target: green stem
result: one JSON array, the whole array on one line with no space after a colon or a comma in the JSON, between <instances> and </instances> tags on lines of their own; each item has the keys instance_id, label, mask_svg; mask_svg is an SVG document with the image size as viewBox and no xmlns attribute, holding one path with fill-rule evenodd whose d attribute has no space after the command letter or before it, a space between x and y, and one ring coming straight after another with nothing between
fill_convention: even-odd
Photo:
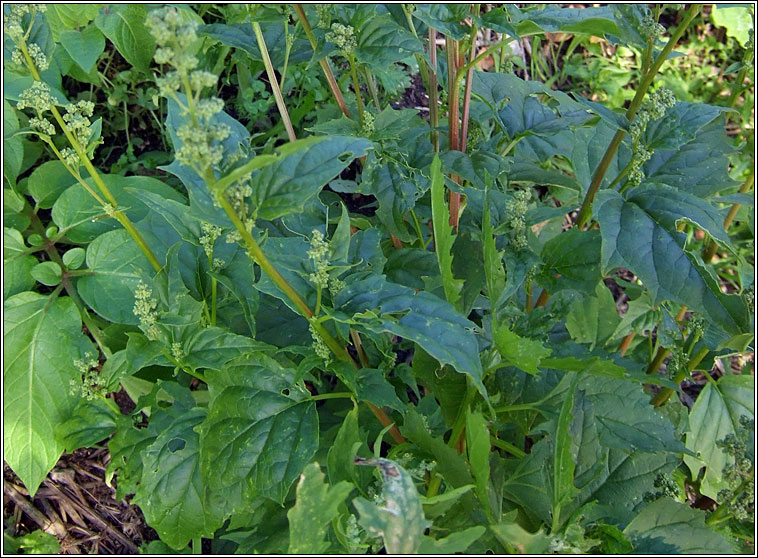
<instances>
[{"instance_id":1,"label":"green stem","mask_svg":"<svg viewBox=\"0 0 758 558\"><path fill-rule=\"evenodd\" d=\"M364 76L366 80L368 88L373 102L377 111L381 111L381 109L374 79L368 67L363 65Z\"/></svg>"},{"instance_id":2,"label":"green stem","mask_svg":"<svg viewBox=\"0 0 758 558\"><path fill-rule=\"evenodd\" d=\"M344 398L348 398L353 399L355 395L350 392L334 392L330 393L314 395L308 398L309 401L314 401L334 399Z\"/></svg>"},{"instance_id":3,"label":"green stem","mask_svg":"<svg viewBox=\"0 0 758 558\"><path fill-rule=\"evenodd\" d=\"M627 119L631 122L642 103L645 95L659 70L700 9L701 5L692 5L685 14L682 22L672 35L668 42L656 59L652 66L643 78L626 113ZM582 228L590 218L594 197L604 178L608 168L620 145L626 132L619 129L614 136L595 172L588 190L580 209L576 223L577 227Z\"/></svg>"},{"instance_id":4,"label":"green stem","mask_svg":"<svg viewBox=\"0 0 758 558\"><path fill-rule=\"evenodd\" d=\"M211 326L216 326L217 306L217 279L214 277L212 277L211 282Z\"/></svg>"},{"instance_id":5,"label":"green stem","mask_svg":"<svg viewBox=\"0 0 758 558\"><path fill-rule=\"evenodd\" d=\"M439 134L438 130L439 126L438 86L437 71L437 60L436 31L431 27L429 27L428 36L429 34L429 58L430 60L429 85L427 89L429 100L431 138L435 152L439 152Z\"/></svg>"},{"instance_id":6,"label":"green stem","mask_svg":"<svg viewBox=\"0 0 758 558\"><path fill-rule=\"evenodd\" d=\"M353 86L355 91L356 101L358 108L359 115L359 119L361 126L363 126L365 117L364 112L364 107L360 90L360 85L356 69L356 64L354 56L351 55L348 59L350 68L350 74L353 82Z\"/></svg>"},{"instance_id":7,"label":"green stem","mask_svg":"<svg viewBox=\"0 0 758 558\"><path fill-rule=\"evenodd\" d=\"M192 553L195 554L202 554L202 541L201 537L193 537L192 542Z\"/></svg>"},{"instance_id":8,"label":"green stem","mask_svg":"<svg viewBox=\"0 0 758 558\"><path fill-rule=\"evenodd\" d=\"M678 384L684 380L688 373L691 373L708 353L708 349L704 346L692 357L690 359L685 370L681 370L677 372L673 379L674 382ZM667 402L668 400L674 392L674 390L670 388L663 388L658 393L651 401L651 404L655 407L659 407Z\"/></svg>"},{"instance_id":9,"label":"green stem","mask_svg":"<svg viewBox=\"0 0 758 558\"><path fill-rule=\"evenodd\" d=\"M341 91L332 71L327 58L323 57L318 61L326 78L330 89L342 113L349 118L350 116L348 109ZM318 43L316 38L307 19L305 12L300 4L291 4L299 20L314 51L318 48Z\"/></svg>"},{"instance_id":10,"label":"green stem","mask_svg":"<svg viewBox=\"0 0 758 558\"><path fill-rule=\"evenodd\" d=\"M496 413L512 412L519 411L533 411L540 412L540 410L537 406L542 402L540 401L537 402L512 405L499 407L495 409Z\"/></svg>"},{"instance_id":11,"label":"green stem","mask_svg":"<svg viewBox=\"0 0 758 558\"><path fill-rule=\"evenodd\" d=\"M707 518L705 522L708 526L717 525L726 521L731 517L729 510L729 506L724 503L719 505L716 511ZM751 470L738 488L738 489L734 491L733 496L729 502L732 503L736 502L737 500L748 487L754 475L754 470Z\"/></svg>"},{"instance_id":12,"label":"green stem","mask_svg":"<svg viewBox=\"0 0 758 558\"><path fill-rule=\"evenodd\" d=\"M706 264L711 262L715 254L718 245L711 239L703 253L703 259ZM754 188L754 168L751 166L748 177L739 190L739 193L747 193ZM724 230L727 231L731 225L740 207L740 204L735 203L730 209L724 221Z\"/></svg>"},{"instance_id":13,"label":"green stem","mask_svg":"<svg viewBox=\"0 0 758 558\"><path fill-rule=\"evenodd\" d=\"M284 22L285 38L285 58L283 67L280 78L279 85L280 90L284 90L284 84L288 67L288 64L291 51L291 44L289 40L289 28L288 19Z\"/></svg>"},{"instance_id":14,"label":"green stem","mask_svg":"<svg viewBox=\"0 0 758 558\"><path fill-rule=\"evenodd\" d=\"M521 458L527 455L523 450L512 444L503 440L498 439L493 436L490 436L490 443L494 446L507 452L516 457Z\"/></svg>"},{"instance_id":15,"label":"green stem","mask_svg":"<svg viewBox=\"0 0 758 558\"><path fill-rule=\"evenodd\" d=\"M453 448L459 447L459 442L465 428L467 414L470 406L477 392L470 384L470 382L467 377L466 390L463 402L459 408L449 441L447 445Z\"/></svg>"},{"instance_id":16,"label":"green stem","mask_svg":"<svg viewBox=\"0 0 758 558\"><path fill-rule=\"evenodd\" d=\"M294 142L296 138L292 124L277 80L274 71L260 26L257 22L252 22L252 25L260 51L261 51L264 65L266 70L270 85L274 94L277 106L284 125L288 135L289 141Z\"/></svg>"}]
</instances>

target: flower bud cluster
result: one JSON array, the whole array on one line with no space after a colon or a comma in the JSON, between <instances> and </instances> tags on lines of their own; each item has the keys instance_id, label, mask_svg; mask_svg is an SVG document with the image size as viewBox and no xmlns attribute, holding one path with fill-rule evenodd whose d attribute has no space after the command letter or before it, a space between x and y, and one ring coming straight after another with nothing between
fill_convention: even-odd
<instances>
[{"instance_id":1,"label":"flower bud cluster","mask_svg":"<svg viewBox=\"0 0 758 558\"><path fill-rule=\"evenodd\" d=\"M42 134L45 134L51 136L55 134L55 127L50 121L43 117L32 117L29 121L29 126L34 130Z\"/></svg>"},{"instance_id":2,"label":"flower bud cluster","mask_svg":"<svg viewBox=\"0 0 758 558\"><path fill-rule=\"evenodd\" d=\"M508 204L506 213L507 223L511 232L511 243L514 248L519 251L527 246L525 216L528 209L528 202L531 198L531 192L528 190L519 190L514 195L514 200Z\"/></svg>"},{"instance_id":3,"label":"flower bud cluster","mask_svg":"<svg viewBox=\"0 0 758 558\"><path fill-rule=\"evenodd\" d=\"M661 119L665 115L667 110L676 104L676 98L671 90L661 88L648 95L630 126L630 135L633 145L633 154L628 178L628 182L632 185L638 185L644 180L645 176L642 170L644 163L650 159L652 154L641 142L644 133L650 121Z\"/></svg>"},{"instance_id":4,"label":"flower bud cluster","mask_svg":"<svg viewBox=\"0 0 758 558\"><path fill-rule=\"evenodd\" d=\"M665 496L678 500L681 500L683 496L682 489L670 475L664 473L660 473L655 476L653 486L659 490L652 492L648 492L644 497L644 501L653 501Z\"/></svg>"},{"instance_id":5,"label":"flower bud cluster","mask_svg":"<svg viewBox=\"0 0 758 558\"><path fill-rule=\"evenodd\" d=\"M65 164L74 169L78 169L81 164L81 162L78 155L74 149L70 147L67 147L60 150L61 156Z\"/></svg>"},{"instance_id":6,"label":"flower bud cluster","mask_svg":"<svg viewBox=\"0 0 758 558\"><path fill-rule=\"evenodd\" d=\"M15 42L22 38L25 32L22 23L23 16L28 13L31 14L33 20L35 12L44 13L48 7L44 4L27 4L16 3L8 5L8 13L4 13L3 22L3 30Z\"/></svg>"},{"instance_id":7,"label":"flower bud cluster","mask_svg":"<svg viewBox=\"0 0 758 558\"><path fill-rule=\"evenodd\" d=\"M93 114L94 108L94 103L82 100L75 104L71 103L65 106L66 114L63 115L63 119L66 123L69 130L75 137L80 146L85 150L88 146L90 135L90 129L91 123L89 119Z\"/></svg>"},{"instance_id":8,"label":"flower bud cluster","mask_svg":"<svg viewBox=\"0 0 758 558\"><path fill-rule=\"evenodd\" d=\"M748 307L749 312L754 315L755 309L755 304L754 291L755 289L754 284L751 284L744 292L745 301Z\"/></svg>"},{"instance_id":9,"label":"flower bud cluster","mask_svg":"<svg viewBox=\"0 0 758 558\"><path fill-rule=\"evenodd\" d=\"M665 28L654 19L652 13L647 13L642 20L640 28L640 33L646 38L653 41L663 34L665 32Z\"/></svg>"},{"instance_id":10,"label":"flower bud cluster","mask_svg":"<svg viewBox=\"0 0 758 558\"><path fill-rule=\"evenodd\" d=\"M310 243L311 247L307 252L308 256L314 262L315 272L309 275L310 281L320 288L328 288L329 284L329 276L328 274L329 262L327 257L329 249L328 243L324 239L323 234L315 228L312 232L312 237Z\"/></svg>"},{"instance_id":11,"label":"flower bud cluster","mask_svg":"<svg viewBox=\"0 0 758 558\"><path fill-rule=\"evenodd\" d=\"M49 110L56 104L48 85L40 81L35 81L31 86L22 92L19 96L19 100L16 106L17 109L22 110L26 108L32 108L40 115Z\"/></svg>"},{"instance_id":12,"label":"flower bud cluster","mask_svg":"<svg viewBox=\"0 0 758 558\"><path fill-rule=\"evenodd\" d=\"M322 29L328 29L331 23L331 4L319 4L315 6L315 7L318 20L315 27Z\"/></svg>"},{"instance_id":13,"label":"flower bud cluster","mask_svg":"<svg viewBox=\"0 0 758 558\"><path fill-rule=\"evenodd\" d=\"M748 32L749 36L747 41L745 45L745 50L743 54L743 62L748 63L753 60L754 54L754 29L751 27Z\"/></svg>"},{"instance_id":14,"label":"flower bud cluster","mask_svg":"<svg viewBox=\"0 0 758 558\"><path fill-rule=\"evenodd\" d=\"M363 115L363 119L361 132L363 136L369 137L374 134L375 128L375 118L369 110L365 110Z\"/></svg>"},{"instance_id":15,"label":"flower bud cluster","mask_svg":"<svg viewBox=\"0 0 758 558\"><path fill-rule=\"evenodd\" d=\"M98 385L98 371L99 363L93 353L86 353L84 358L74 360L74 365L81 375L80 381L73 379L70 382L70 389L69 393L72 395L78 395L90 401L95 399L103 394L103 388Z\"/></svg>"},{"instance_id":16,"label":"flower bud cluster","mask_svg":"<svg viewBox=\"0 0 758 558\"><path fill-rule=\"evenodd\" d=\"M726 506L730 515L738 520L744 520L753 517L755 508L754 501L755 496L754 477L754 455L753 451L754 431L754 420L743 414L739 420L739 426L735 433L727 435L724 439L716 441L716 445L727 455L733 457L734 463L726 463L721 474L729 487L718 492L717 499L721 506Z\"/></svg>"},{"instance_id":17,"label":"flower bud cluster","mask_svg":"<svg viewBox=\"0 0 758 558\"><path fill-rule=\"evenodd\" d=\"M346 26L339 23L335 23L331 25L331 31L326 34L326 40L335 44L342 55L346 58L351 58L357 46L354 29L352 26Z\"/></svg>"},{"instance_id":18,"label":"flower bud cluster","mask_svg":"<svg viewBox=\"0 0 758 558\"><path fill-rule=\"evenodd\" d=\"M317 356L318 356L324 360L325 365L328 365L331 359L331 352L326 344L323 339L312 325L309 325L309 331L312 337L313 341L312 346Z\"/></svg>"},{"instance_id":19,"label":"flower bud cluster","mask_svg":"<svg viewBox=\"0 0 758 558\"><path fill-rule=\"evenodd\" d=\"M180 361L184 356L184 352L181 343L177 342L173 342L171 346L171 352L172 356L175 360Z\"/></svg>"},{"instance_id":20,"label":"flower bud cluster","mask_svg":"<svg viewBox=\"0 0 758 558\"><path fill-rule=\"evenodd\" d=\"M133 310L134 315L138 317L140 322L140 326L145 333L148 339L154 340L158 339L159 331L156 324L158 316L156 311L158 303L152 296L152 291L144 282L140 281L135 291L135 304Z\"/></svg>"},{"instance_id":21,"label":"flower bud cluster","mask_svg":"<svg viewBox=\"0 0 758 558\"><path fill-rule=\"evenodd\" d=\"M221 227L207 223L202 223L201 228L203 233L199 239L199 241L204 250L207 257L211 260L212 258L214 245L217 238L221 235L222 231Z\"/></svg>"}]
</instances>

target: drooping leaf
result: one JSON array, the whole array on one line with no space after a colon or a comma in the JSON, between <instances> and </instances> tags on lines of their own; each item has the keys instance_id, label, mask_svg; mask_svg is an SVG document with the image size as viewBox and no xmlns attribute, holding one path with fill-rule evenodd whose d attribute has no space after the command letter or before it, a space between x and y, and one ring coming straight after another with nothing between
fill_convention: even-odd
<instances>
[{"instance_id":1,"label":"drooping leaf","mask_svg":"<svg viewBox=\"0 0 758 558\"><path fill-rule=\"evenodd\" d=\"M396 23L388 13L371 18L369 22L358 30L357 45L355 56L358 61L371 67L384 68L395 62L405 59L414 54L423 52L423 48L419 39Z\"/></svg>"},{"instance_id":2,"label":"drooping leaf","mask_svg":"<svg viewBox=\"0 0 758 558\"><path fill-rule=\"evenodd\" d=\"M206 378L213 395L206 420L198 428L201 435L201 467L205 479L213 490L226 490L239 484L246 497L257 495L265 496L282 503L291 485L318 448L318 418L314 404L305 398L304 389L293 385L294 371L286 369L269 357L258 354L239 359L227 365L223 371L206 371Z\"/></svg>"},{"instance_id":3,"label":"drooping leaf","mask_svg":"<svg viewBox=\"0 0 758 558\"><path fill-rule=\"evenodd\" d=\"M452 533L444 538L436 539L426 536L424 536L418 550L419 554L426 555L442 555L463 553L477 540L486 532L486 526L478 525L456 532Z\"/></svg>"},{"instance_id":4,"label":"drooping leaf","mask_svg":"<svg viewBox=\"0 0 758 558\"><path fill-rule=\"evenodd\" d=\"M151 63L156 44L154 39L144 24L147 13L146 9L143 5L135 4L125 4L123 5L113 5L102 11L95 18L95 23L98 29L112 42L119 52L131 65L140 70L147 72Z\"/></svg>"},{"instance_id":5,"label":"drooping leaf","mask_svg":"<svg viewBox=\"0 0 758 558\"><path fill-rule=\"evenodd\" d=\"M475 489L482 506L489 512L488 484L490 479L490 434L487 422L481 414L473 412L469 408L466 417L466 426L465 430L468 459L475 481Z\"/></svg>"},{"instance_id":6,"label":"drooping leaf","mask_svg":"<svg viewBox=\"0 0 758 558\"><path fill-rule=\"evenodd\" d=\"M194 430L206 417L206 409L195 408L178 411L164 430L142 451L143 471L134 501L142 510L148 523L157 531L163 541L172 547L181 549L194 537L211 537L225 519L219 509L219 496L212 495L206 480L200 469L200 451L199 434Z\"/></svg>"},{"instance_id":7,"label":"drooping leaf","mask_svg":"<svg viewBox=\"0 0 758 558\"><path fill-rule=\"evenodd\" d=\"M324 539L330 523L338 515L338 509L353 489L351 483L343 481L331 486L325 480L325 476L320 470L318 463L311 463L304 468L297 486L296 501L286 514L289 520L290 541L288 550L288 554L323 554L329 547L329 542Z\"/></svg>"},{"instance_id":8,"label":"drooping leaf","mask_svg":"<svg viewBox=\"0 0 758 558\"><path fill-rule=\"evenodd\" d=\"M457 308L461 290L463 286L463 280L454 278L452 268L453 259L451 252L452 246L455 241L455 237L452 233L452 228L449 224L449 213L445 198L444 178L440 168L441 164L439 159L436 155L430 168L431 178L431 189L432 209L435 249L446 299L452 305Z\"/></svg>"},{"instance_id":9,"label":"drooping leaf","mask_svg":"<svg viewBox=\"0 0 758 558\"><path fill-rule=\"evenodd\" d=\"M718 502L718 492L729 487L723 476L724 470L734 466L734 458L726 454L716 443L729 435L733 435L740 427L740 416L754 417L754 380L752 376L734 375L727 375L719 378L717 382L708 382L696 399L689 416L689 428L686 435L686 447L698 455L694 456L687 455L684 459L694 478L698 478L701 468L705 466L705 475L700 484L700 492Z\"/></svg>"},{"instance_id":10,"label":"drooping leaf","mask_svg":"<svg viewBox=\"0 0 758 558\"><path fill-rule=\"evenodd\" d=\"M560 409L556 425L553 460L553 526L559 525L558 520L562 506L572 499L577 491L574 485L574 477L576 465L572 449L580 445L575 438L585 432L581 427L575 435L570 429L574 420L573 410L575 399L575 389L580 376L574 374Z\"/></svg>"},{"instance_id":11,"label":"drooping leaf","mask_svg":"<svg viewBox=\"0 0 758 558\"><path fill-rule=\"evenodd\" d=\"M486 394L481 378L482 370L476 339L472 331L476 327L446 302L426 292L417 293L412 289L387 282L382 276L375 275L348 285L336 297L335 306L342 311L349 313L364 327L377 333L386 331L416 342L442 364L450 364L459 372L469 375L482 394Z\"/></svg>"},{"instance_id":12,"label":"drooping leaf","mask_svg":"<svg viewBox=\"0 0 758 558\"><path fill-rule=\"evenodd\" d=\"M664 497L650 504L641 511L624 530L624 533L634 545L635 553L644 554L730 554L735 551L729 541L720 534L705 525L705 512Z\"/></svg>"},{"instance_id":13,"label":"drooping leaf","mask_svg":"<svg viewBox=\"0 0 758 558\"><path fill-rule=\"evenodd\" d=\"M76 64L85 72L89 72L92 68L105 47L105 40L103 35L97 27L93 26L89 26L80 31L72 30L64 31L60 33L60 42L63 47Z\"/></svg>"},{"instance_id":14,"label":"drooping leaf","mask_svg":"<svg viewBox=\"0 0 758 558\"><path fill-rule=\"evenodd\" d=\"M379 466L384 481L382 493L385 502L382 508L360 496L352 501L360 515L359 522L369 533L382 536L388 554L409 554L417 552L422 542L423 532L431 524L425 518L419 494L411 476L400 466L388 459L378 458L356 460L357 464Z\"/></svg>"},{"instance_id":15,"label":"drooping leaf","mask_svg":"<svg viewBox=\"0 0 758 558\"><path fill-rule=\"evenodd\" d=\"M359 193L376 196L378 203L377 216L388 231L404 242L412 241L415 237L408 229L405 222L405 213L415 206L419 188L414 176L406 169L402 168L393 162L388 162L376 166L371 173L366 173L359 189Z\"/></svg>"},{"instance_id":16,"label":"drooping leaf","mask_svg":"<svg viewBox=\"0 0 758 558\"><path fill-rule=\"evenodd\" d=\"M589 296L572 304L572 308L566 319L566 328L574 340L580 343L589 343L591 349L597 345L602 345L610 336L621 320L618 314L613 296L608 288L602 283L598 283L595 289L595 296Z\"/></svg>"},{"instance_id":17,"label":"drooping leaf","mask_svg":"<svg viewBox=\"0 0 758 558\"><path fill-rule=\"evenodd\" d=\"M56 431L56 437L63 446L67 452L71 452L82 447L89 447L108 438L116 428L115 411L102 400L96 399L91 401L82 399L72 413L71 418L59 425Z\"/></svg>"},{"instance_id":18,"label":"drooping leaf","mask_svg":"<svg viewBox=\"0 0 758 558\"><path fill-rule=\"evenodd\" d=\"M4 300L14 295L27 290L34 286L35 280L30 271L37 265L38 261L33 255L20 255L26 248L23 237L19 231L15 229L4 227L3 259L3 296Z\"/></svg>"},{"instance_id":19,"label":"drooping leaf","mask_svg":"<svg viewBox=\"0 0 758 558\"><path fill-rule=\"evenodd\" d=\"M84 301L93 309L111 322L129 324L137 324L139 320L133 311L135 303L134 293L141 278L141 272L148 272L152 270L149 262L125 230L119 229L104 233L98 237L87 247L86 265L93 274L81 277L77 283L77 290Z\"/></svg>"},{"instance_id":20,"label":"drooping leaf","mask_svg":"<svg viewBox=\"0 0 758 558\"><path fill-rule=\"evenodd\" d=\"M51 300L46 296L30 292L22 292L6 300L4 304L4 431L5 459L24 484L30 494L34 494L46 475L56 463L65 448L55 437L55 428L70 417L79 397L70 393L71 381L81 382L80 373L74 364L75 360L82 359L87 352L95 353L92 343L82 334L80 314L70 297Z\"/></svg>"},{"instance_id":21,"label":"drooping leaf","mask_svg":"<svg viewBox=\"0 0 758 558\"><path fill-rule=\"evenodd\" d=\"M459 40L464 38L466 34L466 27L461 23L468 15L469 10L467 6L460 4L419 4L413 12L413 17L417 18L429 26L454 39Z\"/></svg>"},{"instance_id":22,"label":"drooping leaf","mask_svg":"<svg viewBox=\"0 0 758 558\"><path fill-rule=\"evenodd\" d=\"M499 325L493 333L493 339L498 350L502 357L511 364L527 373L535 375L539 373L538 367L543 359L551 354L551 349L544 347L542 343L538 340L521 337L512 331L505 325Z\"/></svg>"},{"instance_id":23,"label":"drooping leaf","mask_svg":"<svg viewBox=\"0 0 758 558\"><path fill-rule=\"evenodd\" d=\"M15 112L4 96L3 103L3 130L4 140L3 175L11 184L15 184L23 163L24 149L21 137L12 135L19 129L19 122Z\"/></svg>"},{"instance_id":24,"label":"drooping leaf","mask_svg":"<svg viewBox=\"0 0 758 558\"><path fill-rule=\"evenodd\" d=\"M48 161L37 167L29 177L28 188L29 192L34 198L40 208L51 208L62 192L72 185L76 183L76 179L66 170L62 162L57 161Z\"/></svg>"},{"instance_id":25,"label":"drooping leaf","mask_svg":"<svg viewBox=\"0 0 758 558\"><path fill-rule=\"evenodd\" d=\"M593 213L600 224L602 236L601 263L604 274L618 267L627 268L640 278L650 293L655 304L668 300L675 301L703 314L707 320L730 336L747 330L749 320L744 302L737 297L723 294L713 279L695 257L683 250L683 234L666 230L653 215L632 200L626 200L615 191L605 190L598 192L593 208Z\"/></svg>"},{"instance_id":26,"label":"drooping leaf","mask_svg":"<svg viewBox=\"0 0 758 558\"><path fill-rule=\"evenodd\" d=\"M563 289L571 289L587 294L593 293L601 278L600 267L600 255L601 239L599 231L582 231L572 228L546 242L542 249L541 256L544 264L540 278L546 285L548 292L553 293Z\"/></svg>"}]
</instances>

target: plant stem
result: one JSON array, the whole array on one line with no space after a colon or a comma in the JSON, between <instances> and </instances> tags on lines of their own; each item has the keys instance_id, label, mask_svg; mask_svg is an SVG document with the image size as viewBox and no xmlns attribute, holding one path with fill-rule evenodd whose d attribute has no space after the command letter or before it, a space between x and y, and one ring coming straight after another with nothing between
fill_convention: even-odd
<instances>
[{"instance_id":1,"label":"plant stem","mask_svg":"<svg viewBox=\"0 0 758 558\"><path fill-rule=\"evenodd\" d=\"M431 27L429 27L428 35L429 39L429 57L430 61L429 86L427 90L429 99L431 138L435 152L439 152L439 131L438 133L439 121L438 90L437 69L437 60L436 31Z\"/></svg>"},{"instance_id":2,"label":"plant stem","mask_svg":"<svg viewBox=\"0 0 758 558\"><path fill-rule=\"evenodd\" d=\"M202 554L202 541L201 537L193 537L192 542L192 553L195 554Z\"/></svg>"},{"instance_id":3,"label":"plant stem","mask_svg":"<svg viewBox=\"0 0 758 558\"><path fill-rule=\"evenodd\" d=\"M456 78L456 74L459 64L459 41L446 36L446 52L448 67L448 137L450 150L459 150L459 83ZM458 224L460 208L460 194L449 189L449 224L458 230ZM451 175L451 179L460 185L460 178L456 175Z\"/></svg>"},{"instance_id":4,"label":"plant stem","mask_svg":"<svg viewBox=\"0 0 758 558\"><path fill-rule=\"evenodd\" d=\"M717 245L711 238L703 253L703 259L706 264L711 262L717 249ZM751 166L748 177L739 190L739 193L747 193L754 188L754 168ZM735 203L730 209L724 221L724 230L727 231L731 225L740 207L740 204Z\"/></svg>"},{"instance_id":5,"label":"plant stem","mask_svg":"<svg viewBox=\"0 0 758 558\"><path fill-rule=\"evenodd\" d=\"M490 436L490 443L494 446L507 452L516 457L521 458L526 456L528 454L516 446L508 442L498 439L493 436Z\"/></svg>"},{"instance_id":6,"label":"plant stem","mask_svg":"<svg viewBox=\"0 0 758 558\"><path fill-rule=\"evenodd\" d=\"M359 115L359 121L362 127L363 126L365 117L364 112L364 107L362 99L358 77L356 69L356 62L354 56L350 56L348 60L350 68L350 74L352 78L356 99Z\"/></svg>"},{"instance_id":7,"label":"plant stem","mask_svg":"<svg viewBox=\"0 0 758 558\"><path fill-rule=\"evenodd\" d=\"M341 91L332 71L327 58L325 57L318 61L326 78L330 89L341 111L346 117L351 118L348 109ZM316 50L318 43L306 16L305 12L300 4L291 4L296 13L314 51Z\"/></svg>"},{"instance_id":8,"label":"plant stem","mask_svg":"<svg viewBox=\"0 0 758 558\"><path fill-rule=\"evenodd\" d=\"M626 113L627 119L631 122L642 103L645 95L651 85L658 71L700 9L700 5L693 4L684 15L683 20L679 27L675 30L670 39L642 80ZM626 132L619 129L614 136L595 172L579 212L576 222L577 227L582 228L590 218L594 197L604 178L608 168L620 145Z\"/></svg>"},{"instance_id":9,"label":"plant stem","mask_svg":"<svg viewBox=\"0 0 758 558\"><path fill-rule=\"evenodd\" d=\"M622 357L624 356L630 345L635 336L635 332L631 332L623 339L619 347L620 352Z\"/></svg>"},{"instance_id":10,"label":"plant stem","mask_svg":"<svg viewBox=\"0 0 758 558\"><path fill-rule=\"evenodd\" d=\"M381 109L379 101L376 87L373 76L367 66L363 66L364 76L366 80L368 89L371 96L373 102L377 111L381 111Z\"/></svg>"},{"instance_id":11,"label":"plant stem","mask_svg":"<svg viewBox=\"0 0 758 558\"><path fill-rule=\"evenodd\" d=\"M460 151L466 153L468 127L469 123L470 107L473 73L476 66L472 66L467 70L462 112L462 117L460 137ZM476 54L476 36L478 29L476 25L472 25L471 34L471 46L469 60L475 59ZM474 12L474 16L478 16L480 9L480 4L474 4L473 8Z\"/></svg>"},{"instance_id":12,"label":"plant stem","mask_svg":"<svg viewBox=\"0 0 758 558\"><path fill-rule=\"evenodd\" d=\"M360 335L357 331L351 328L350 331L350 335L354 345L361 365L365 368L369 368L370 366L367 356L363 348L361 340Z\"/></svg>"},{"instance_id":13,"label":"plant stem","mask_svg":"<svg viewBox=\"0 0 758 558\"><path fill-rule=\"evenodd\" d=\"M308 398L308 401L315 401L332 399L347 398L353 399L355 395L350 392L331 392L333 393L320 394L314 395Z\"/></svg>"},{"instance_id":14,"label":"plant stem","mask_svg":"<svg viewBox=\"0 0 758 558\"><path fill-rule=\"evenodd\" d=\"M288 112L277 80L274 71L260 26L258 22L251 22L263 60L271 88L274 94L277 106L284 125L288 135L289 141L294 142L296 138Z\"/></svg>"},{"instance_id":15,"label":"plant stem","mask_svg":"<svg viewBox=\"0 0 758 558\"><path fill-rule=\"evenodd\" d=\"M693 357L691 357L685 370L678 371L673 380L677 384L681 383L685 378L687 374L692 372L708 353L708 349L706 347L702 347ZM659 407L667 402L668 400L674 392L674 390L670 388L663 388L658 393L651 401L651 404L655 407Z\"/></svg>"}]
</instances>

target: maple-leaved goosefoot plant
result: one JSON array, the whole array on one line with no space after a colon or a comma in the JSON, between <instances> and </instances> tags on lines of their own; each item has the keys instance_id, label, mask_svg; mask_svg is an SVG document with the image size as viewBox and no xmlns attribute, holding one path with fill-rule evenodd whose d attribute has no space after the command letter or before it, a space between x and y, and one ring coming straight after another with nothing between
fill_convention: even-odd
<instances>
[{"instance_id":1,"label":"maple-leaved goosefoot plant","mask_svg":"<svg viewBox=\"0 0 758 558\"><path fill-rule=\"evenodd\" d=\"M204 540L218 553L734 553L750 543L754 510L754 381L750 373L709 375L716 361L753 350L753 222L743 208L752 180L727 171L736 146L724 131L728 107L681 100L658 78L675 49L682 54L701 5L500 6L482 4L220 5L70 5L10 4L4 7L4 458L32 497L64 452L106 444L111 456L105 478L136 505L161 539L143 547L148 552L202 552ZM627 109L554 89L525 71L512 47L548 36L621 45L636 55L634 86ZM431 104L428 112L397 102L416 73ZM706 385L689 410L676 394L695 371L705 372ZM138 92L117 92L114 73L141 85ZM715 512L690 506L687 494L714 500ZM123 389L136 406L126 414L112 396ZM715 253L731 263L727 274Z\"/></svg>"}]
</instances>

